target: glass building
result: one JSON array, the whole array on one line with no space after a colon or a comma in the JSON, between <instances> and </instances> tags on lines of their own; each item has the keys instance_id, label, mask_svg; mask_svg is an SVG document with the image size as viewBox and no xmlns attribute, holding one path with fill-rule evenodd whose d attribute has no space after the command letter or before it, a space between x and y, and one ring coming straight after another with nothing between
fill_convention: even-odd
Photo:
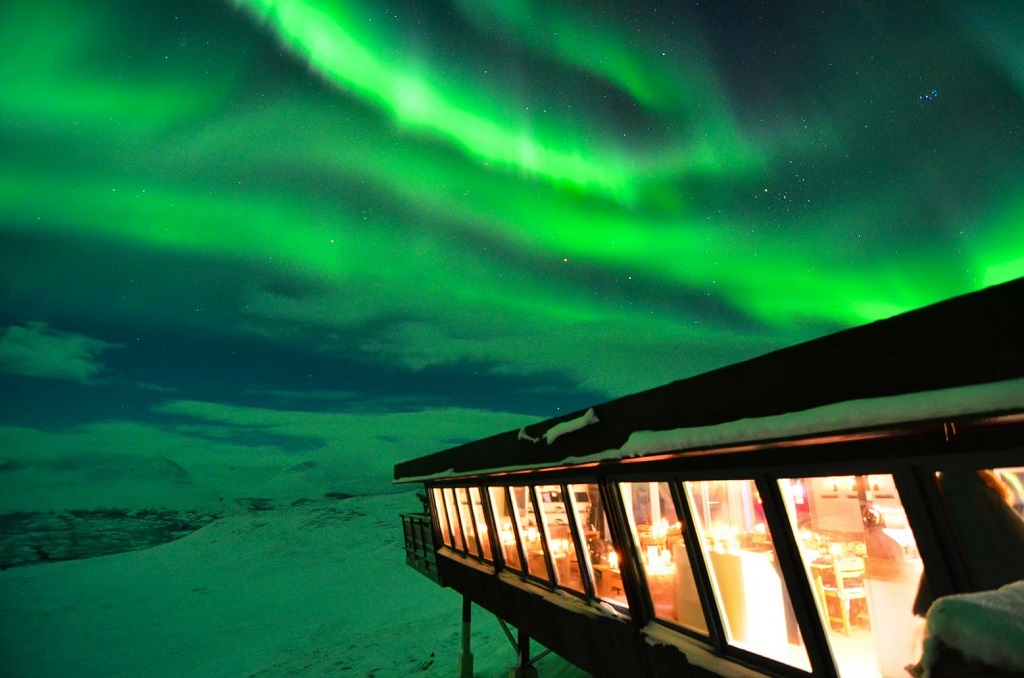
<instances>
[{"instance_id":1,"label":"glass building","mask_svg":"<svg viewBox=\"0 0 1024 678\"><path fill-rule=\"evenodd\" d=\"M600 405L589 410L398 464L395 481L422 483L429 489L428 529L413 533L434 537L433 547L409 543L410 563L425 549L436 559L435 579L520 630L520 642L533 638L593 675L722 675L898 677L921 657L925 615L933 599L949 594L993 589L1024 578L1024 347L1017 327L1024 326L1024 280L1019 280Z\"/></svg>"}]
</instances>

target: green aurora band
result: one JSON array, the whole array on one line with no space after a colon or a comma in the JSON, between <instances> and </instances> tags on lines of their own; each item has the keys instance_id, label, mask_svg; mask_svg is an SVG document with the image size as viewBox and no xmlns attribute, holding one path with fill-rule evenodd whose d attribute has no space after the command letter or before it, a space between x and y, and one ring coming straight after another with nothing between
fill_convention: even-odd
<instances>
[{"instance_id":1,"label":"green aurora band","mask_svg":"<svg viewBox=\"0 0 1024 678\"><path fill-rule=\"evenodd\" d=\"M737 131L729 129L708 139L708 131L721 131L709 124L701 128L702 140L694 139L684 151L674 149L652 163L621 149L593 147L567 127L555 130L550 139L539 138L529 120L500 117L484 102L501 96L500 91L477 91L459 83L435 79L413 66L417 59L405 54L388 61L381 56L387 43L403 42L400 35L380 36L365 28L372 23L354 16L357 12L330 2L294 2L279 0L238 0L279 34L280 38L334 84L380 106L402 127L426 131L444 138L478 160L513 169L525 175L588 190L625 202L634 202L642 182L677 172L717 172L729 167L732 172L759 165L759 156L739 139ZM670 90L663 75L648 67L640 67L643 58L630 54L610 34L596 37L613 65L608 75L644 100L659 99ZM565 31L553 30L554 35L567 35L558 44L570 54L582 53L569 47L587 32L591 52L595 35L583 26L573 30L568 24ZM523 18L533 8L524 3L514 12L515 3L499 3L489 7ZM706 80L694 84L702 89L692 99L724 99L711 90ZM642 83L632 80L626 73L650 75Z\"/></svg>"},{"instance_id":2,"label":"green aurora band","mask_svg":"<svg viewBox=\"0 0 1024 678\"><path fill-rule=\"evenodd\" d=\"M858 175L824 197L789 201L799 190L788 163L797 162L820 188L837 166L831 157L857 155L856 142L823 124L818 135L838 148L752 129L729 111L736 96L690 53L665 72L646 66L652 47L627 43L621 33L596 27L591 17L557 13L534 2L458 4L476 26L490 17L510 28L557 73L596 74L603 86L632 101L642 121L689 121L633 148L614 138L637 131L634 123L589 118L580 100L542 125L509 113L524 104L495 84L481 88L448 64L393 47L397 28L369 23L374 5L247 0L227 36L194 23L207 42L190 41L205 57L185 59L155 19L127 37L120 52L108 43L143 11L61 2L5 6L0 17L5 50L0 171L0 232L7 238L47 238L59 243L134 243L141 252L172 251L191 256L216 256L366 295L337 314L339 324L371 318L383 304L413 315L430 306L446 306L452 322L614 323L647 322L684 331L678 308L692 308L691 299L707 295L763 325L788 330L800 323L847 327L1024 275L1024 217L1019 159L976 170L984 187L956 213L937 208L940 224L910 223L905 238L898 233L918 210L920 197L900 178L904 168L877 170L896 186L855 191ZM266 30L289 49L264 77L246 55L264 47ZM673 309L626 284L597 291L585 285L594 280L642 280L646 290L685 300ZM547 11L563 37L548 43L531 19ZM306 63L322 78L295 85L274 79L283 71L295 76ZM586 33L608 58L594 64L575 46ZM953 189L944 170L930 191L937 204ZM1024 110L1019 93L1003 100L1012 112Z\"/></svg>"}]
</instances>

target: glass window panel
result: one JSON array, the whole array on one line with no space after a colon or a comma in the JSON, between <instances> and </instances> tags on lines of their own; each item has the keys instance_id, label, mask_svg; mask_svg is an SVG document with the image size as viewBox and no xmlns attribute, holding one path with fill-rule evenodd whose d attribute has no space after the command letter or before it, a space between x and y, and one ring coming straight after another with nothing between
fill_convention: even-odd
<instances>
[{"instance_id":1,"label":"glass window panel","mask_svg":"<svg viewBox=\"0 0 1024 678\"><path fill-rule=\"evenodd\" d=\"M780 479L779 484L815 599L840 677L876 677L905 675L903 667L918 660L923 621L914 617L913 610L923 568L893 477L888 474Z\"/></svg>"},{"instance_id":2,"label":"glass window panel","mask_svg":"<svg viewBox=\"0 0 1024 678\"><path fill-rule=\"evenodd\" d=\"M810 670L809 660L775 553L771 534L767 528L759 495L753 480L684 482L696 528L730 644L805 670Z\"/></svg>"},{"instance_id":3,"label":"glass window panel","mask_svg":"<svg viewBox=\"0 0 1024 678\"><path fill-rule=\"evenodd\" d=\"M450 525L452 529L454 542L454 548L461 551L465 551L465 546L454 492L452 488L444 488L444 494L446 507Z\"/></svg>"},{"instance_id":4,"label":"glass window panel","mask_svg":"<svg viewBox=\"0 0 1024 678\"><path fill-rule=\"evenodd\" d=\"M598 484L576 484L569 486L572 497L579 529L586 547L584 561L598 597L624 608L628 607L619 566L619 554L614 550Z\"/></svg>"},{"instance_id":5,"label":"glass window panel","mask_svg":"<svg viewBox=\"0 0 1024 678\"><path fill-rule=\"evenodd\" d=\"M479 536L480 546L483 551L483 559L493 562L493 557L490 537L480 491L477 487L469 488L473 515L477 532Z\"/></svg>"},{"instance_id":6,"label":"glass window panel","mask_svg":"<svg viewBox=\"0 0 1024 678\"><path fill-rule=\"evenodd\" d=\"M447 546L452 547L452 539L448 523L444 499L440 488L433 488L432 492L435 512L437 516L443 542Z\"/></svg>"},{"instance_id":7,"label":"glass window panel","mask_svg":"<svg viewBox=\"0 0 1024 678\"><path fill-rule=\"evenodd\" d=\"M648 588L656 616L706 634L707 628L687 550L681 522L677 515L668 482L636 482L620 484L620 490L635 544L640 555Z\"/></svg>"},{"instance_id":8,"label":"glass window panel","mask_svg":"<svg viewBox=\"0 0 1024 678\"><path fill-rule=\"evenodd\" d=\"M523 570L517 546L517 539L514 524L513 513L508 505L504 487L491 487L490 492L491 504L498 531L498 538L505 565L509 568L519 571Z\"/></svg>"},{"instance_id":9,"label":"glass window panel","mask_svg":"<svg viewBox=\"0 0 1024 678\"><path fill-rule=\"evenodd\" d=\"M532 499L528 487L511 487L510 489L520 536L526 561L526 570L529 575L545 581L549 581L544 548L539 526L536 518Z\"/></svg>"},{"instance_id":10,"label":"glass window panel","mask_svg":"<svg viewBox=\"0 0 1024 678\"><path fill-rule=\"evenodd\" d=\"M469 503L468 494L466 488L456 488L456 494L458 501L459 513L465 539L466 546L469 553L476 556L479 556L479 549L476 537L476 528Z\"/></svg>"},{"instance_id":11,"label":"glass window panel","mask_svg":"<svg viewBox=\"0 0 1024 678\"><path fill-rule=\"evenodd\" d=\"M567 511L561 487L557 485L544 485L536 488L541 508L542 521L546 532L557 583L569 589L582 593L583 587L580 565L571 530L569 515Z\"/></svg>"}]
</instances>

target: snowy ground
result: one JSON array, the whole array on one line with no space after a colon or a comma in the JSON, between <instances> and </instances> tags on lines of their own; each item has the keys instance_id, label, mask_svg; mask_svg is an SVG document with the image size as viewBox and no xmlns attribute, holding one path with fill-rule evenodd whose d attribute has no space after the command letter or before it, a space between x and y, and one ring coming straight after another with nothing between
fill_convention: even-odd
<instances>
[{"instance_id":1,"label":"snowy ground","mask_svg":"<svg viewBox=\"0 0 1024 678\"><path fill-rule=\"evenodd\" d=\"M450 589L441 589L405 565L398 513L417 510L420 504L412 493L282 504L269 511L239 510L182 539L148 549L86 559L11 568L0 573L0 653L5 677L213 676L455 676L459 650L461 597ZM475 607L473 647L477 677L502 676L514 662L514 653L494 617ZM566 678L584 675L552 654L538 664L544 678Z\"/></svg>"}]
</instances>

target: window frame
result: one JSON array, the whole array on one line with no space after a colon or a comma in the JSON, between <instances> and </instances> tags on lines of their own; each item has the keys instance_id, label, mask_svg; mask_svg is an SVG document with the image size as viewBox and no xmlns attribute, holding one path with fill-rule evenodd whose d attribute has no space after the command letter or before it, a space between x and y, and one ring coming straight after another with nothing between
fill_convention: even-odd
<instances>
[{"instance_id":1,"label":"window frame","mask_svg":"<svg viewBox=\"0 0 1024 678\"><path fill-rule=\"evenodd\" d=\"M473 515L469 489L467 486L457 486L453 488L456 501L456 507L460 517L460 524L462 528L465 547L464 555L475 560L482 560L482 550L480 545L478 531L475 516ZM472 542L468 537L466 529L467 516L472 525Z\"/></svg>"},{"instance_id":2,"label":"window frame","mask_svg":"<svg viewBox=\"0 0 1024 678\"><path fill-rule=\"evenodd\" d=\"M523 565L522 576L527 580L549 590L553 590L555 586L544 530L537 515L537 507L534 494L534 485L526 483L509 485L506 489L511 500L509 505L512 510L513 520L513 529L517 536ZM523 534L523 523L519 514L519 507L515 500L515 493L517 489L525 489L524 499L533 505L534 519L537 523L538 541L541 545L545 578L538 575L530 565L526 547L526 541ZM529 508L524 506L524 512L529 515Z\"/></svg>"},{"instance_id":3,"label":"window frame","mask_svg":"<svg viewBox=\"0 0 1024 678\"><path fill-rule=\"evenodd\" d=\"M779 484L780 475L759 474L754 480L762 502L767 528L771 534L775 553L786 589L797 621L813 675L832 677L838 676L838 666L832 655L825 628L818 614L811 583L802 563L796 534L789 520Z\"/></svg>"},{"instance_id":4,"label":"window frame","mask_svg":"<svg viewBox=\"0 0 1024 678\"><path fill-rule=\"evenodd\" d=\"M592 605L609 605L625 618L635 618L638 600L630 597L628 580L632 579L623 569L626 565L626 550L615 525L618 520L614 507L609 507L605 486L611 481L604 477L584 476L572 476L562 480L561 485L563 497L569 497L571 509L574 515L570 524L580 562L585 598ZM617 601L602 597L598 594L593 562L588 544L585 539L584 528L575 493L574 486L591 486L596 486L603 513L607 516L609 540L614 550L620 555L619 568L627 601L625 605ZM557 481L537 483L546 485L557 484ZM575 596L579 594L570 590Z\"/></svg>"},{"instance_id":5,"label":"window frame","mask_svg":"<svg viewBox=\"0 0 1024 678\"><path fill-rule=\"evenodd\" d=\"M544 516L544 507L540 502L536 484L530 484L528 488L534 511L534 519L537 524L538 531L543 552L544 562L548 580L553 588L557 588L557 579L552 557L546 523Z\"/></svg>"},{"instance_id":6,"label":"window frame","mask_svg":"<svg viewBox=\"0 0 1024 678\"><path fill-rule=\"evenodd\" d=\"M467 552L465 538L465 533L462 527L462 523L458 508L458 500L455 490L455 486L445 486L443 490L449 522L452 532L453 542L451 547L453 551L465 556ZM453 511L455 515L456 520L454 523L451 519ZM454 505L454 511L451 510Z\"/></svg>"},{"instance_id":7,"label":"window frame","mask_svg":"<svg viewBox=\"0 0 1024 678\"><path fill-rule=\"evenodd\" d=\"M471 485L466 487L470 505L470 512L473 518L476 528L478 544L480 548L481 561L493 565L497 565L497 552L494 546L493 533L493 526L488 514L486 486ZM480 534L481 520L482 517L486 538L482 538ZM474 502L473 493L475 489L480 504ZM477 517L475 508L479 504L481 515ZM486 555L483 547L486 542L490 556Z\"/></svg>"},{"instance_id":8,"label":"window frame","mask_svg":"<svg viewBox=\"0 0 1024 678\"><path fill-rule=\"evenodd\" d=\"M589 600L596 598L589 566L589 553L585 551L587 547L583 540L579 515L574 494L570 489L570 483L564 483L560 484L567 510L573 515L569 520L570 532L576 550L583 590L582 595L584 599ZM569 592L579 596L579 593L570 589Z\"/></svg>"},{"instance_id":9,"label":"window frame","mask_svg":"<svg viewBox=\"0 0 1024 678\"><path fill-rule=\"evenodd\" d=\"M462 557L470 559L491 567L497 567L497 561L484 558L480 538L477 518L473 511L471 489L486 490L486 486L457 484L447 485L439 484L428 486L432 510L436 513L432 518L436 523L443 540L437 550L446 549ZM464 522L459 502L463 492L467 500L467 508L474 525L474 540L479 550L475 553L470 550L464 526ZM489 511L489 503L482 500L481 504L489 533L494 530ZM452 511L448 501L455 501L455 512L459 523L453 525L451 518ZM458 548L455 536L460 537L463 546ZM439 492L443 501L438 504L437 497ZM448 528L446 532L442 529L446 524ZM490 541L493 555L493 542ZM460 533L455 533L456 528Z\"/></svg>"},{"instance_id":10,"label":"window frame","mask_svg":"<svg viewBox=\"0 0 1024 678\"><path fill-rule=\"evenodd\" d=\"M438 534L441 534L441 547L446 548L452 548L454 544L454 539L451 532L450 524L448 520L443 490L442 486L432 486L430 491L432 505L434 510L434 519L437 525Z\"/></svg>"},{"instance_id":11,"label":"window frame","mask_svg":"<svg viewBox=\"0 0 1024 678\"><path fill-rule=\"evenodd\" d=\"M698 538L683 481L753 479L760 496L786 588L789 593L814 675L836 677L839 670L831 655L824 625L814 604L812 584L803 568L796 531L790 523L779 483L780 479L840 475L891 474L935 596L972 590L955 571L962 566L955 537L947 523L934 474L939 471L958 471L1023 466L1024 448L1020 434L1024 414L1005 426L964 425L965 435L943 437L921 427L873 431L841 438L824 436L694 454L678 453L643 462L610 462L602 473L582 474L576 469L537 470L509 474L494 484L482 485L485 505L497 540L497 518L492 505L491 489L500 490L511 509L511 486L534 488L538 485L560 485L567 508L576 515L570 524L577 551L589 565L581 573L589 602L603 601L594 590L588 548L584 541L573 485L596 485L608 516L611 544L623 555L636 551L617 484L621 482L668 482L683 529L708 631L708 637L654 616L648 588L640 563L620 562L633 572L623 578L630 607L620 611L640 629L652 620L728 661L781 676L808 676L806 672L762 655L728 644L705 562L704 546ZM510 571L530 585L549 590L558 588L555 576L547 583L505 564L500 545L495 551L495 569ZM525 562L518 521L513 530L518 556ZM484 477L479 482L494 482L498 478ZM545 543L545 560L551 559Z\"/></svg>"},{"instance_id":12,"label":"window frame","mask_svg":"<svg viewBox=\"0 0 1024 678\"><path fill-rule=\"evenodd\" d=\"M633 475L626 477L616 476L608 480L618 488L622 483L665 483L669 490L672 503L678 519L682 524L682 534L686 548L687 559L693 573L702 615L708 628L708 634L684 626L673 620L657 616L646 571L643 566L638 544L634 538L628 519L629 512L626 508L620 488L618 492L629 537L629 548L635 551L634 558L638 565L637 574L643 613L646 620L663 626L705 643L714 643L715 635L714 629L722 623L717 618L717 606L713 606L716 618L714 622L710 619L707 600L707 592L711 590L707 572L688 507L685 513L680 510L680 494L682 490L682 482L677 480L677 476L655 475ZM690 543L698 543L697 549L690 548Z\"/></svg>"},{"instance_id":13,"label":"window frame","mask_svg":"<svg viewBox=\"0 0 1024 678\"><path fill-rule=\"evenodd\" d=\"M557 487L562 497L562 504L566 511L566 524L570 532L570 540L576 552L577 563L580 568L580 575L581 585L580 590L574 589L564 584L559 580L550 545L551 538L545 513L542 504L539 512L540 516L539 522L542 526L544 537L547 541L546 555L548 562L548 567L555 588L577 597L585 599L589 598L588 591L593 586L588 586L589 580L588 574L584 572L586 568L581 560L581 554L579 550L580 540L577 530L577 516L570 517L569 512L574 511L575 506L566 503L568 493L566 484L552 483L539 483L532 486L536 500L540 499L538 488L542 486L547 487Z\"/></svg>"}]
</instances>

